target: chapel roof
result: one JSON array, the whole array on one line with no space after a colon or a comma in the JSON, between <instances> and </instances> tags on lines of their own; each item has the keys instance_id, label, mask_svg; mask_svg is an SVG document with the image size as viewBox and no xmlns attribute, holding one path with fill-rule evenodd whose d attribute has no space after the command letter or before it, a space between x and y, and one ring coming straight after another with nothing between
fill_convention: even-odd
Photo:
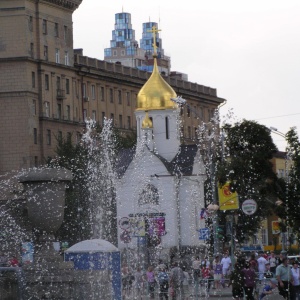
<instances>
[{"instance_id":1,"label":"chapel roof","mask_svg":"<svg viewBox=\"0 0 300 300\"><path fill-rule=\"evenodd\" d=\"M165 166L168 171L171 175L180 174L184 176L191 176L193 172L193 168L195 161L195 157L198 149L197 145L181 145L177 154L171 162L169 162L163 158L158 155L154 153L152 154L157 156ZM128 167L132 161L134 157L135 153L135 149L122 149L119 153L118 159L117 160L116 169L118 177L122 177L125 173ZM162 174L152 174L158 176L162 176Z\"/></svg>"}]
</instances>

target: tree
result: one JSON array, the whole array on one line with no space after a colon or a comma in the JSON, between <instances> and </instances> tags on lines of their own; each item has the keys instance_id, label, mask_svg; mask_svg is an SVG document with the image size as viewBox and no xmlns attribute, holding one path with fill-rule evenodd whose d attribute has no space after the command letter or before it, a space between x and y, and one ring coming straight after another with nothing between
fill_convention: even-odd
<instances>
[{"instance_id":1,"label":"tree","mask_svg":"<svg viewBox=\"0 0 300 300\"><path fill-rule=\"evenodd\" d=\"M227 124L223 127L224 137L224 150L225 158L219 163L218 176L220 185L226 184L224 183L230 180L230 189L238 193L240 207L244 200L248 199L252 199L256 201L259 208L255 214L250 216L246 215L242 212L241 207L236 213L238 216L236 227L236 236L241 243L247 237L256 233L263 218L271 214L278 196L281 191L276 175L273 171L271 162L272 154L276 152L277 148L273 142L268 128L253 121L244 120L233 125Z\"/></svg>"},{"instance_id":2,"label":"tree","mask_svg":"<svg viewBox=\"0 0 300 300\"><path fill-rule=\"evenodd\" d=\"M300 220L299 215L300 217L300 143L298 135L296 130L294 127L289 130L285 136L288 144L287 149L287 163L290 169L284 180L282 182L282 186L284 190L283 195L279 198L284 202L276 210L278 216L285 220L286 220L285 225L291 229L290 234L290 238L294 233L298 234L298 240L299 238Z\"/></svg>"}]
</instances>

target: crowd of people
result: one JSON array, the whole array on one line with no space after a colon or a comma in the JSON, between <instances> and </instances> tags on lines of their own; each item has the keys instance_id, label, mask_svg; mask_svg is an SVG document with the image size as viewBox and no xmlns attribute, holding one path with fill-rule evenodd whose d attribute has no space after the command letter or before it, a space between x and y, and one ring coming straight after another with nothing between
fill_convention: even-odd
<instances>
[{"instance_id":1,"label":"crowd of people","mask_svg":"<svg viewBox=\"0 0 300 300\"><path fill-rule=\"evenodd\" d=\"M154 299L157 292L160 299L178 299L182 300L189 299L190 295L199 295L200 286L208 295L210 293L221 294L223 288L231 287L232 297L235 299L261 300L267 296L273 294L276 288L278 288L278 292L284 299L293 300L300 299L300 275L298 261L294 260L290 262L288 258L282 253L276 256L274 252L268 253L253 253L249 256L243 255L236 257L234 265L227 251L222 255L216 255L211 261L207 257L201 258L197 256L193 258L190 266L183 266L178 262L174 262L169 266L160 261L156 266L149 266L147 270L143 272L140 267L133 271L128 269L127 265L122 266L122 274L123 294L131 299ZM213 287L214 291L210 291Z\"/></svg>"},{"instance_id":2,"label":"crowd of people","mask_svg":"<svg viewBox=\"0 0 300 300\"><path fill-rule=\"evenodd\" d=\"M236 262L229 277L229 286L232 285L232 295L234 299L244 299L244 294L246 299L253 300L255 299L255 292L258 292L259 300L273 293L277 287L279 293L284 299L293 300L300 299L300 283L299 262L295 259L290 262L288 257L281 252L277 257L274 252L269 253L261 252L260 254L252 253L249 258L242 256L238 257ZM258 283L262 285L262 290L258 291L256 288Z\"/></svg>"}]
</instances>

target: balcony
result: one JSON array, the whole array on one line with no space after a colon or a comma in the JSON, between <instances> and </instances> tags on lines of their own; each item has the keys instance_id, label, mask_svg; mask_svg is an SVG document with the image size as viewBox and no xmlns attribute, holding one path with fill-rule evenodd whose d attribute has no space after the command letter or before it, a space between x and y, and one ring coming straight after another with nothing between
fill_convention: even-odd
<instances>
[{"instance_id":1,"label":"balcony","mask_svg":"<svg viewBox=\"0 0 300 300\"><path fill-rule=\"evenodd\" d=\"M65 91L61 89L57 89L57 97L56 95L58 101L59 100L64 100L66 98L65 95Z\"/></svg>"}]
</instances>

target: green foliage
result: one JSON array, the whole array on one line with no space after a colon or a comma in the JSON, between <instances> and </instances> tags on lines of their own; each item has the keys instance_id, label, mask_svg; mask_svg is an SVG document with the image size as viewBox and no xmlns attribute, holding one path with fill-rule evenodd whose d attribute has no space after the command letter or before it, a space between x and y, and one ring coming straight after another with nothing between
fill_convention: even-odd
<instances>
[{"instance_id":1,"label":"green foliage","mask_svg":"<svg viewBox=\"0 0 300 300\"><path fill-rule=\"evenodd\" d=\"M274 205L279 193L282 193L276 174L272 171L272 165L270 161L272 154L276 152L277 148L273 142L268 128L253 121L244 120L240 123L232 125L226 124L223 128L225 135L224 146L225 152L225 158L219 163L218 174L219 181L222 186L227 181L231 181L231 190L238 192L240 207L243 201L247 199L252 199L256 201L259 208L255 214L251 216L245 215L241 209L237 210L238 219L236 227L236 237L241 242L248 236L252 235L258 230L261 220L272 212Z\"/></svg>"},{"instance_id":2,"label":"green foliage","mask_svg":"<svg viewBox=\"0 0 300 300\"><path fill-rule=\"evenodd\" d=\"M286 194L284 199L285 215L286 213L285 219L287 219L288 226L292 228L295 233L299 233L300 223L300 169L300 143L299 138L297 132L295 128L291 128L286 135L286 139L288 143L287 152L287 159L292 162L290 171L289 172L286 183Z\"/></svg>"}]
</instances>

